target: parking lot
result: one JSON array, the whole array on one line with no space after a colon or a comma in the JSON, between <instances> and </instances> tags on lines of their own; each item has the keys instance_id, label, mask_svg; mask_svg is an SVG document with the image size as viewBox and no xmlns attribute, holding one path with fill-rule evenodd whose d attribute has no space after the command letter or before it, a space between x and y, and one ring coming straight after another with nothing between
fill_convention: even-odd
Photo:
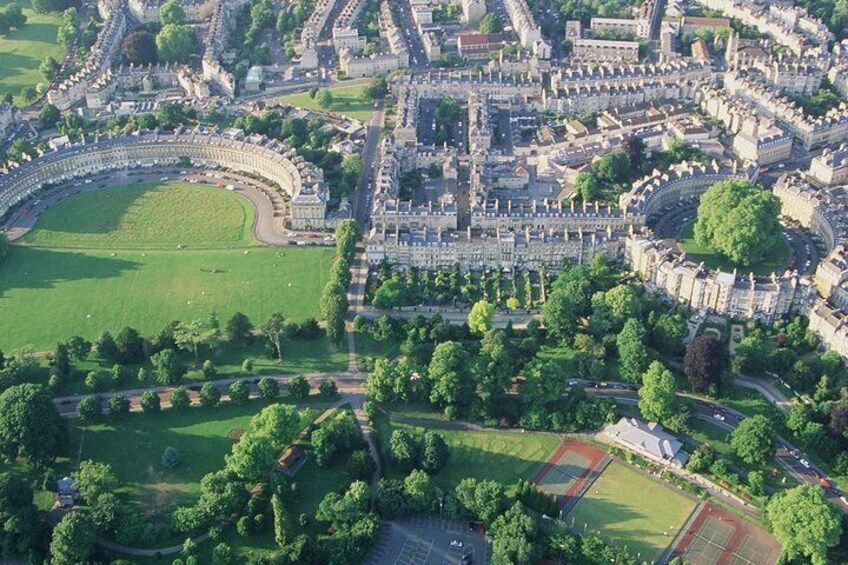
<instances>
[{"instance_id":1,"label":"parking lot","mask_svg":"<svg viewBox=\"0 0 848 565\"><path fill-rule=\"evenodd\" d=\"M468 523L424 518L396 520L383 526L376 547L366 563L372 565L461 565L488 564L491 560L490 546L481 532L470 530Z\"/></svg>"}]
</instances>

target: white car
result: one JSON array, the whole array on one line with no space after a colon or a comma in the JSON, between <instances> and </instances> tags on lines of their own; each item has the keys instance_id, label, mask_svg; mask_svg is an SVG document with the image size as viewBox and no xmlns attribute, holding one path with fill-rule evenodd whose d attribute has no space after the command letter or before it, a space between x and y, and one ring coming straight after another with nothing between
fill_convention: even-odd
<instances>
[{"instance_id":1,"label":"white car","mask_svg":"<svg viewBox=\"0 0 848 565\"><path fill-rule=\"evenodd\" d=\"M800 464L804 467L808 469L812 468L811 467L811 464L806 459L802 458L799 461Z\"/></svg>"},{"instance_id":2,"label":"white car","mask_svg":"<svg viewBox=\"0 0 848 565\"><path fill-rule=\"evenodd\" d=\"M840 501L847 506L848 506L848 497L845 496L845 495L841 495L843 496L840 496Z\"/></svg>"},{"instance_id":3,"label":"white car","mask_svg":"<svg viewBox=\"0 0 848 565\"><path fill-rule=\"evenodd\" d=\"M456 539L455 539L450 542L450 546L454 548L462 548L464 543Z\"/></svg>"},{"instance_id":4,"label":"white car","mask_svg":"<svg viewBox=\"0 0 848 565\"><path fill-rule=\"evenodd\" d=\"M725 416L719 413L714 413L713 416L713 418L719 421L723 422L726 420Z\"/></svg>"}]
</instances>

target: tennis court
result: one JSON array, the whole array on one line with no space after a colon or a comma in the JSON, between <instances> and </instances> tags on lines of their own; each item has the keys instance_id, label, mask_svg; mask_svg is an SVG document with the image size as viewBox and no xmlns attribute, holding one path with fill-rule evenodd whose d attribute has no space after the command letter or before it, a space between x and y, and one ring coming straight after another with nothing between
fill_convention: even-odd
<instances>
[{"instance_id":1,"label":"tennis court","mask_svg":"<svg viewBox=\"0 0 848 565\"><path fill-rule=\"evenodd\" d=\"M680 557L693 565L774 565L780 554L780 548L776 541L764 530L710 504L703 504L684 534L679 539L672 553L672 557Z\"/></svg>"},{"instance_id":2,"label":"tennis court","mask_svg":"<svg viewBox=\"0 0 848 565\"><path fill-rule=\"evenodd\" d=\"M532 480L542 491L555 495L560 498L560 504L567 502L566 497L579 497L597 475L602 471L608 460L608 454L604 451L583 443L571 440L566 440L536 474Z\"/></svg>"}]
</instances>

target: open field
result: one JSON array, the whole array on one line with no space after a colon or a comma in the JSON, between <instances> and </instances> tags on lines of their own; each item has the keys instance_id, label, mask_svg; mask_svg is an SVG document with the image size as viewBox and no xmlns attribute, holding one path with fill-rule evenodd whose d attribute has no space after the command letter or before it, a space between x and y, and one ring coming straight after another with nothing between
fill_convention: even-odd
<instances>
[{"instance_id":1,"label":"open field","mask_svg":"<svg viewBox=\"0 0 848 565\"><path fill-rule=\"evenodd\" d=\"M174 249L179 245L186 247L232 247L256 244L251 232L254 219L254 209L246 198L214 187L184 183L134 184L81 194L62 201L39 218L37 228L22 238L23 243L44 247L125 249Z\"/></svg>"},{"instance_id":2,"label":"open field","mask_svg":"<svg viewBox=\"0 0 848 565\"><path fill-rule=\"evenodd\" d=\"M155 415L133 413L122 419L81 427L75 419L72 426L72 452L79 452L83 461L88 459L110 463L122 485L121 491L127 493L143 512L163 514L175 505L190 502L198 493L200 480L205 474L220 469L224 463L224 457L230 450L232 443L228 436L231 430L246 427L252 417L268 404L255 400L243 406L224 404L215 408L194 407L184 412L167 410ZM180 454L181 464L174 469L168 469L161 465L161 456L167 446L174 447ZM304 427L317 413L309 409L304 415Z\"/></svg>"},{"instance_id":3,"label":"open field","mask_svg":"<svg viewBox=\"0 0 848 565\"><path fill-rule=\"evenodd\" d=\"M366 84L353 86L339 86L330 88L334 99L333 103L329 109L321 108L314 99L310 98L308 92L286 95L278 99L279 104L286 104L309 110L320 111L327 111L333 113L342 114L361 121L367 121L370 117L372 109L370 103L361 97Z\"/></svg>"},{"instance_id":4,"label":"open field","mask_svg":"<svg viewBox=\"0 0 848 565\"><path fill-rule=\"evenodd\" d=\"M245 199L218 189L192 185L168 185L164 187L134 186L81 195L65 201L51 209L25 238L27 242L45 245L14 245L0 272L0 332L5 336L1 347L12 351L32 344L37 350L52 349L56 343L77 334L94 340L104 329L114 332L129 324L147 336L159 330L170 321L204 318L215 312L222 322L238 310L248 315L258 326L277 310L289 318L299 320L317 316L320 293L328 277L333 250L322 248L255 248L250 232L254 210ZM187 247L177 251L177 243Z\"/></svg>"},{"instance_id":5,"label":"open field","mask_svg":"<svg viewBox=\"0 0 848 565\"><path fill-rule=\"evenodd\" d=\"M386 445L393 429L403 429L418 436L432 430L443 434L450 447L450 456L447 466L433 479L443 489L453 488L463 479L469 477L494 480L509 486L520 478L529 480L548 459L560 443L559 438L553 434L487 431L483 432L452 429L449 423L442 423L434 419L426 425L412 425L382 417L378 419L378 427L382 444ZM396 478L403 475L396 470L388 467L390 477Z\"/></svg>"},{"instance_id":6,"label":"open field","mask_svg":"<svg viewBox=\"0 0 848 565\"><path fill-rule=\"evenodd\" d=\"M183 251L108 251L67 250L15 246L0 270L0 334L4 335L2 347L9 352L32 344L38 350L52 349L56 343L77 334L95 340L104 329L115 332L130 324L145 335L155 333L171 320L190 320L207 317L214 311L222 322L238 310L244 313L260 325L274 312L280 311L288 318L301 320L317 316L320 292L327 279L332 250L319 248L295 249L256 248L249 250L234 249Z\"/></svg>"},{"instance_id":7,"label":"open field","mask_svg":"<svg viewBox=\"0 0 848 565\"><path fill-rule=\"evenodd\" d=\"M633 554L639 553L645 559L652 560L657 558L673 540L695 507L695 502L672 489L620 463L611 462L564 520L580 530L601 531L604 537L621 546L625 546Z\"/></svg>"},{"instance_id":8,"label":"open field","mask_svg":"<svg viewBox=\"0 0 848 565\"><path fill-rule=\"evenodd\" d=\"M764 530L711 504L703 504L672 552L672 556L682 558L692 565L774 565L780 554L780 545Z\"/></svg>"},{"instance_id":9,"label":"open field","mask_svg":"<svg viewBox=\"0 0 848 565\"><path fill-rule=\"evenodd\" d=\"M685 251L689 259L697 263L703 262L707 268L719 268L726 272L732 272L736 266L724 257L707 247L701 246L694 239L694 221L685 226L681 235L681 246ZM757 275L769 275L775 272L782 272L789 260L790 250L784 239L781 237L777 246L770 254L764 257L758 262L748 267L738 267L739 272L747 273L752 272Z\"/></svg>"},{"instance_id":10,"label":"open field","mask_svg":"<svg viewBox=\"0 0 848 565\"><path fill-rule=\"evenodd\" d=\"M65 48L58 44L56 40L59 24L61 20L61 13L36 14L31 8L29 0L22 0L13 2L21 7L28 20L23 29L14 31L8 35L0 36L0 97L10 92L16 96L16 102L20 103L19 95L22 88L32 86L45 81L38 71L41 60L50 55L61 63L65 54ZM9 0L0 0L0 9L4 9L9 4L14 3Z\"/></svg>"}]
</instances>

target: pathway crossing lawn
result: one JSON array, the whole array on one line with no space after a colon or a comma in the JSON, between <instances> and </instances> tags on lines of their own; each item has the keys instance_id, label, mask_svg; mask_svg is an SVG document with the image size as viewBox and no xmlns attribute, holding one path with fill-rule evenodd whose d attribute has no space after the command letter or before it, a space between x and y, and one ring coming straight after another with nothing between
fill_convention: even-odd
<instances>
[{"instance_id":1,"label":"pathway crossing lawn","mask_svg":"<svg viewBox=\"0 0 848 565\"><path fill-rule=\"evenodd\" d=\"M427 427L410 425L395 421L389 422L384 419L379 423L381 441L386 446L393 430L404 429L420 437L426 432L432 430L443 434L450 447L450 456L447 466L435 478L437 484L444 489L452 489L464 478L490 479L509 485L521 478L529 480L550 457L560 442L559 438L552 434L511 432L503 431L473 431L450 429L436 419ZM395 478L400 478L404 475L395 469L389 472Z\"/></svg>"},{"instance_id":2,"label":"pathway crossing lawn","mask_svg":"<svg viewBox=\"0 0 848 565\"><path fill-rule=\"evenodd\" d=\"M566 523L580 530L600 531L605 538L621 546L626 546L632 554L641 553L642 558L654 560L670 545L696 505L694 501L672 489L620 463L612 462L589 488L583 497L566 517Z\"/></svg>"},{"instance_id":3,"label":"pathway crossing lawn","mask_svg":"<svg viewBox=\"0 0 848 565\"><path fill-rule=\"evenodd\" d=\"M329 89L333 96L333 103L329 109L321 108L315 99L311 98L308 92L285 95L279 99L279 103L291 105L304 109L341 114L362 121L367 121L370 117L372 111L370 101L362 99L362 93L367 85L342 86L333 87Z\"/></svg>"},{"instance_id":4,"label":"pathway crossing lawn","mask_svg":"<svg viewBox=\"0 0 848 565\"><path fill-rule=\"evenodd\" d=\"M37 14L31 9L29 0L0 0L0 11L13 2L21 7L28 20L21 30L14 30L6 35L0 35L0 97L10 92L18 98L22 88L32 86L45 81L37 70L43 58L51 56L61 63L65 54L65 48L58 44L56 40L59 24L61 20L61 12Z\"/></svg>"},{"instance_id":5,"label":"pathway crossing lawn","mask_svg":"<svg viewBox=\"0 0 848 565\"><path fill-rule=\"evenodd\" d=\"M223 468L225 455L231 450L232 442L228 436L232 430L247 427L251 418L268 404L255 400L244 406L225 404L215 408L193 407L184 412L166 410L154 415L133 413L121 419L82 427L75 419L72 424L72 452L80 452L81 460L103 461L110 464L122 485L121 491L127 493L143 512L164 515L176 505L189 502L199 493L199 481L205 474ZM161 456L167 446L176 448L181 458L181 464L174 469L167 469L161 463ZM318 410L308 409L304 415L304 426L318 414Z\"/></svg>"}]
</instances>

